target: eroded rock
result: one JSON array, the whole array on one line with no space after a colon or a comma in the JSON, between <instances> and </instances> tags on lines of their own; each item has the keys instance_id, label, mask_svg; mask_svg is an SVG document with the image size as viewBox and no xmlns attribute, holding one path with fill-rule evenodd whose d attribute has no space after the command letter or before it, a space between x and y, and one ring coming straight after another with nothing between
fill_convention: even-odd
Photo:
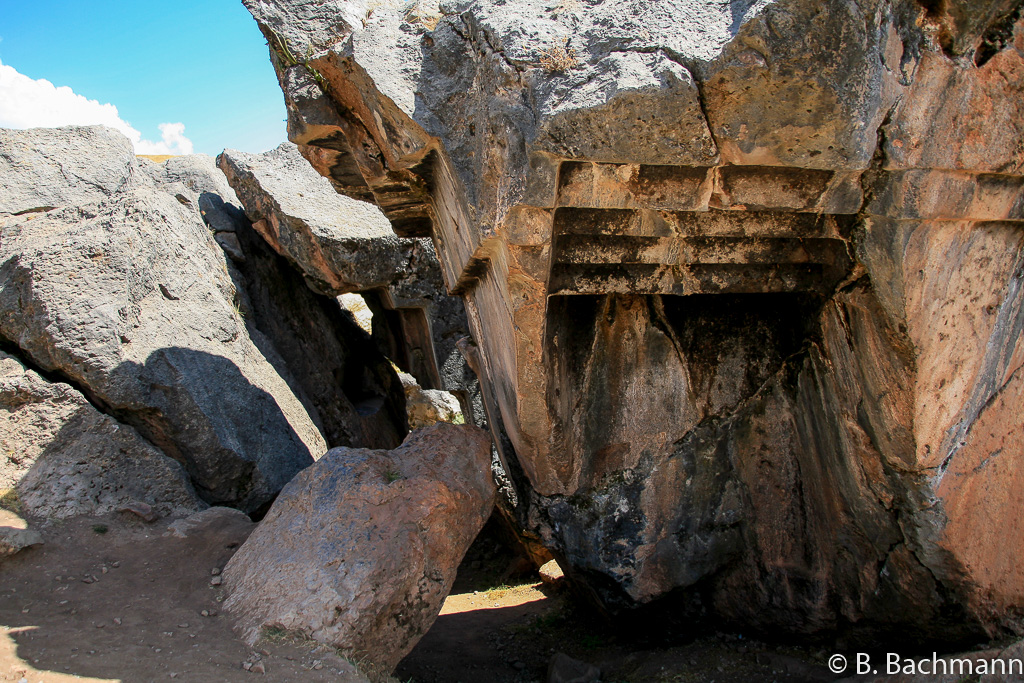
<instances>
[{"instance_id":1,"label":"eroded rock","mask_svg":"<svg viewBox=\"0 0 1024 683\"><path fill-rule=\"evenodd\" d=\"M98 201L78 205L78 195L65 193L61 206L48 211L0 218L0 335L35 365L86 392L98 407L133 427L163 452L182 463L200 495L209 502L225 502L252 510L265 502L299 470L327 450L324 440L297 398L250 339L236 303L236 293L223 255L194 206L188 206L140 174L127 141L106 159L85 146L101 131L87 129L62 129L60 134L83 135L82 159L47 157L31 151L46 137L39 131L4 131L3 155L54 166L49 175L56 177L65 165L129 168L130 183Z\"/></svg>"},{"instance_id":2,"label":"eroded rock","mask_svg":"<svg viewBox=\"0 0 1024 683\"><path fill-rule=\"evenodd\" d=\"M10 355L0 352L0 490L13 491L23 511L34 516L57 519L80 515L105 515L138 505L145 506L149 514L165 516L190 514L207 506L196 495L182 466L161 452L139 435L135 429L99 412L83 395L67 384L49 382Z\"/></svg>"},{"instance_id":3,"label":"eroded rock","mask_svg":"<svg viewBox=\"0 0 1024 683\"><path fill-rule=\"evenodd\" d=\"M331 297L359 291L372 313L372 335L380 350L414 378L423 389L455 392L468 419L483 425L484 417L477 381L456 349L456 342L470 333L461 299L447 295L431 240L397 236L385 216L374 205L336 193L331 183L311 169L294 144L288 143L258 156L227 149L219 158L219 164L240 197L250 220L270 246L300 271L313 291ZM360 445L390 447L394 444L364 442ZM351 445L335 441L331 445Z\"/></svg>"},{"instance_id":4,"label":"eroded rock","mask_svg":"<svg viewBox=\"0 0 1024 683\"><path fill-rule=\"evenodd\" d=\"M465 420L458 399L451 393L440 390L422 389L413 377L407 373L400 373L399 377L406 395L406 408L409 419L410 430L428 426L440 422L447 422L457 424L464 424Z\"/></svg>"},{"instance_id":5,"label":"eroded rock","mask_svg":"<svg viewBox=\"0 0 1024 683\"><path fill-rule=\"evenodd\" d=\"M772 631L887 630L901 637L972 637L1001 630L1024 605L1024 577L1011 565L1024 525L1015 511L1022 418L1012 411L1021 366L1020 231L1024 201L1024 27L1019 2L806 1L725 4L697 1L638 3L441 2L437 16L356 2L314 9L297 2L246 2L267 37L289 111L289 135L312 165L343 194L374 198L400 235L433 235L447 286L465 297L476 345L466 345L485 385L483 393L516 519L566 559L569 579L587 582L609 607L633 607L672 594L693 606L691 587L715 616Z\"/></svg>"},{"instance_id":6,"label":"eroded rock","mask_svg":"<svg viewBox=\"0 0 1024 683\"><path fill-rule=\"evenodd\" d=\"M335 448L286 486L261 524L224 569L225 584L231 593L225 604L239 619L239 626L252 641L265 626L299 631L318 641L337 647L391 671L431 625L453 583L457 566L493 508L495 489L489 470L490 438L479 428L441 423L413 432L400 447L392 451Z\"/></svg>"},{"instance_id":7,"label":"eroded rock","mask_svg":"<svg viewBox=\"0 0 1024 683\"><path fill-rule=\"evenodd\" d=\"M79 127L70 126L58 129L0 130L0 184L5 188L0 203L0 213L18 214L44 211L58 207L83 205L107 199L138 184L140 177L131 142L119 132L103 126Z\"/></svg>"}]
</instances>

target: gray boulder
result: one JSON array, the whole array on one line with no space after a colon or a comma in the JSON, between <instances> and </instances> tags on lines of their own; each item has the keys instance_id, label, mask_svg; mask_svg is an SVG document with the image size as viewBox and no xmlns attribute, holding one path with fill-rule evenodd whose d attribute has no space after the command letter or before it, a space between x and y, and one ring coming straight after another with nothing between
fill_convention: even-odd
<instances>
[{"instance_id":1,"label":"gray boulder","mask_svg":"<svg viewBox=\"0 0 1024 683\"><path fill-rule=\"evenodd\" d=\"M236 294L223 253L195 210L143 178L128 147L89 149L87 159L100 168L129 167L138 181L101 201L0 219L0 336L36 365L81 389L105 412L130 425L169 456L183 463L200 496L210 503L228 503L249 511L263 504L296 473L326 451L325 441L297 398L251 340L236 304ZM5 132L5 154L30 148L42 133ZM97 131L85 128L87 139Z\"/></svg>"},{"instance_id":2,"label":"gray boulder","mask_svg":"<svg viewBox=\"0 0 1024 683\"><path fill-rule=\"evenodd\" d=\"M388 221L374 205L337 194L328 180L313 172L293 144L284 143L276 149L261 155L246 154L235 150L226 150L220 157L220 166L239 195L254 226L275 250L297 265L310 281L316 292L336 294L385 286L397 278L407 264L402 248Z\"/></svg>"},{"instance_id":3,"label":"gray boulder","mask_svg":"<svg viewBox=\"0 0 1024 683\"><path fill-rule=\"evenodd\" d=\"M18 515L6 509L0 509L0 558L14 554L25 548L43 543L42 536L36 531L30 528L25 520Z\"/></svg>"},{"instance_id":4,"label":"gray boulder","mask_svg":"<svg viewBox=\"0 0 1024 683\"><path fill-rule=\"evenodd\" d=\"M105 515L142 503L161 516L178 516L192 513L207 507L196 495L182 466L161 452L139 435L135 429L99 412L83 395L68 384L49 382L10 355L0 352L0 490L13 492L23 512L32 516L56 519L79 515Z\"/></svg>"},{"instance_id":5,"label":"gray boulder","mask_svg":"<svg viewBox=\"0 0 1024 683\"><path fill-rule=\"evenodd\" d=\"M104 200L130 188L141 180L131 142L118 131L103 126L54 128L50 129L10 130L0 129L0 187L5 188L0 198L0 213L17 214L67 206L77 206Z\"/></svg>"},{"instance_id":6,"label":"gray boulder","mask_svg":"<svg viewBox=\"0 0 1024 683\"><path fill-rule=\"evenodd\" d=\"M398 237L378 207L337 193L331 183L311 168L294 144L287 143L258 156L227 150L219 157L219 164L240 199L250 220L269 245L298 269L315 292L330 296L356 291L362 292L373 312L373 336L379 348L401 368L412 374L424 389L455 391L470 422L485 423L476 379L455 347L458 340L469 335L469 326L461 300L447 292L430 239Z\"/></svg>"}]
</instances>

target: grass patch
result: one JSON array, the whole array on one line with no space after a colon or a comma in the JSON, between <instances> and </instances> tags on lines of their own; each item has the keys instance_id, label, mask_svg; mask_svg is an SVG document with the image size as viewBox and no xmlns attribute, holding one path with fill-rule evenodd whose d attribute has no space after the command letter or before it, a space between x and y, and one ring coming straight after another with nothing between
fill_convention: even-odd
<instances>
[{"instance_id":1,"label":"grass patch","mask_svg":"<svg viewBox=\"0 0 1024 683\"><path fill-rule=\"evenodd\" d=\"M140 154L134 155L140 158L144 158L159 164L164 162L171 158L173 158L178 155L158 155Z\"/></svg>"},{"instance_id":2,"label":"grass patch","mask_svg":"<svg viewBox=\"0 0 1024 683\"><path fill-rule=\"evenodd\" d=\"M16 514L21 514L23 510L23 503L15 487L8 489L0 489L0 507Z\"/></svg>"},{"instance_id":3,"label":"grass patch","mask_svg":"<svg viewBox=\"0 0 1024 683\"><path fill-rule=\"evenodd\" d=\"M97 524L92 526L92 530L96 533L101 535L107 533L109 529L107 525L101 524Z\"/></svg>"},{"instance_id":4,"label":"grass patch","mask_svg":"<svg viewBox=\"0 0 1024 683\"><path fill-rule=\"evenodd\" d=\"M541 50L540 53L539 65L549 73L555 73L568 71L579 66L580 61L574 48L568 47L568 37L562 39L562 44L549 49Z\"/></svg>"}]
</instances>

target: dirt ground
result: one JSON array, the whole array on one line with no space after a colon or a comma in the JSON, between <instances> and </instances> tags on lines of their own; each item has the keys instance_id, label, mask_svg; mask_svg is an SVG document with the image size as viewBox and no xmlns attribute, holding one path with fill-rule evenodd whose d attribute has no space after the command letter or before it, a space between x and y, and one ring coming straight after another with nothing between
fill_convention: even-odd
<instances>
[{"instance_id":1,"label":"dirt ground","mask_svg":"<svg viewBox=\"0 0 1024 683\"><path fill-rule=\"evenodd\" d=\"M837 679L827 670L827 653L815 649L773 646L745 639L741 634L707 633L675 647L649 644L646 634L616 632L612 625L577 602L562 588L542 584L535 573L516 574L523 567L487 528L467 554L452 591L434 625L398 667L394 675L405 683L545 683L549 661L557 651L601 668L604 683L754 683L813 683Z\"/></svg>"},{"instance_id":2,"label":"dirt ground","mask_svg":"<svg viewBox=\"0 0 1024 683\"><path fill-rule=\"evenodd\" d=\"M230 618L219 611L224 590L210 583L251 529L249 524L221 524L190 533L187 539L166 535L167 521L147 525L128 514L102 518L81 518L41 528L45 542L0 561L0 681L63 683L67 681L121 681L128 683L171 680L252 683L260 678L260 667L266 672L262 680L289 682L344 681L351 678L351 666L331 652L302 641L261 642L253 650L233 632Z\"/></svg>"},{"instance_id":3,"label":"dirt ground","mask_svg":"<svg viewBox=\"0 0 1024 683\"><path fill-rule=\"evenodd\" d=\"M0 560L0 681L63 683L67 681L148 681L303 682L354 680L350 664L327 648L282 634L249 647L233 631L230 617L219 611L225 594L214 578L252 528L246 522L195 529L182 539L168 533L166 520L148 525L127 514L99 519L78 519L42 528L45 543ZM602 681L737 683L752 681L803 683L832 680L825 667L826 653L797 648L781 649L746 640L739 634L710 634L674 648L652 647L618 632L577 605L562 589L541 584L494 536L485 532L472 547L438 620L394 674L402 683L521 683L545 681L549 659L558 651L602 668Z\"/></svg>"}]
</instances>

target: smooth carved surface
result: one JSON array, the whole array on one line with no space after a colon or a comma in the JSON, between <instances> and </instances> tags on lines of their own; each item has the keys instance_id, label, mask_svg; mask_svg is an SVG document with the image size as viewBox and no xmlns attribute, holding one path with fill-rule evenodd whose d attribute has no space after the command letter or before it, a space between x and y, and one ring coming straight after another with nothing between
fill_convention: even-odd
<instances>
[{"instance_id":1,"label":"smooth carved surface","mask_svg":"<svg viewBox=\"0 0 1024 683\"><path fill-rule=\"evenodd\" d=\"M397 228L429 223L449 289L463 295L477 347L473 350L501 457L517 491L505 510L564 559L569 579L586 583L607 606L632 607L671 594L680 610L702 596L703 613L764 629L888 631L904 639L973 637L1008 627L1024 605L1024 578L1010 568L1023 526L1013 507L1023 435L1014 405L1022 359L1021 258L1024 144L1024 29L1019 0L925 3L912 0L731 2L668 0L647 3L451 0L440 3L436 27L387 4L370 10L358 2L318 5L246 2L263 29L309 51L309 70L272 51L289 111L289 135L339 192L374 197Z\"/></svg>"}]
</instances>

